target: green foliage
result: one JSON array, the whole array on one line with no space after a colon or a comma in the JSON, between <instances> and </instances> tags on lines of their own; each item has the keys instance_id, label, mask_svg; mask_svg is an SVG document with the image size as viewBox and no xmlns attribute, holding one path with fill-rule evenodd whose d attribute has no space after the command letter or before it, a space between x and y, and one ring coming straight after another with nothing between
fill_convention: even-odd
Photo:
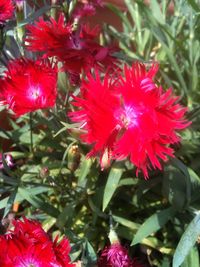
<instances>
[{"instance_id":1,"label":"green foliage","mask_svg":"<svg viewBox=\"0 0 200 267\"><path fill-rule=\"evenodd\" d=\"M197 266L197 263L195 262L198 262L195 256L195 248L192 247L195 245L195 244L198 238L200 231L200 216L198 213L193 220L190 223L186 229L179 242L174 255L173 260L173 267L178 267L182 264L186 257L189 253L194 254L194 261L195 263L189 266ZM185 260L187 261L185 262L190 262L192 257L191 256L193 255L189 255L189 258ZM193 248L193 249L190 253L190 251ZM187 267L187 263L185 264Z\"/></svg>"},{"instance_id":2,"label":"green foliage","mask_svg":"<svg viewBox=\"0 0 200 267\"><path fill-rule=\"evenodd\" d=\"M147 63L158 61L160 65L159 83L166 87L173 87L180 99L188 108L188 119L192 121L192 126L182 134L182 142L180 146L176 145L176 157L165 164L164 171L152 171L150 179L136 178L134 167L126 160L119 163L112 163L111 167L102 171L98 160L86 158L90 148L80 141L81 130L77 124L70 124L66 116L69 106L70 93L73 89L76 96L80 88L70 88L67 77L59 76L58 86L63 95L57 99L56 107L52 110L38 111L32 114L31 121L27 114L18 119L6 113L7 125L0 125L0 151L12 153L15 163L15 167L10 169L3 158L4 170L0 172L0 206L2 218L14 212L17 217L23 215L41 220L45 228L53 234L57 233L66 234L72 242L72 260L82 259L84 266L92 266L96 262L97 254L108 242L108 235L110 223L114 227L123 244L132 244L130 251L131 255L142 258L152 266L168 267L173 263L173 267L199 267L199 254L197 241L200 234L199 210L200 206L200 153L199 149L200 141L200 95L199 91L200 81L200 14L199 1L191 0L174 1L174 7L170 9L170 1L165 0L159 1L153 0L148 7L144 1L125 0L126 10L124 11L111 4L107 4L108 8L118 16L123 28L120 32L114 26L104 25L102 36L102 42L118 41L121 49L115 56L130 64L138 59ZM20 55L22 44L17 35L17 29L24 29L25 25L32 22L44 13L46 17L58 9L67 10L67 6L57 7L46 4L39 8L37 0L34 5L39 9L30 8L28 16L13 26L7 32L1 60L0 72L3 74L5 61ZM74 8L76 1L72 1L70 5L69 16ZM18 209L14 210L15 203L19 205ZM6 111L1 107L0 115Z\"/></svg>"}]
</instances>

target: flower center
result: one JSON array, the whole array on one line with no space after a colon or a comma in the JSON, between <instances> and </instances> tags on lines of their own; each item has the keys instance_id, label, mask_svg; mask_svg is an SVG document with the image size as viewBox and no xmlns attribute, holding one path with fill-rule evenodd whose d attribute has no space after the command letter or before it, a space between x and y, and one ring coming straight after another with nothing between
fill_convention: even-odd
<instances>
[{"instance_id":1,"label":"flower center","mask_svg":"<svg viewBox=\"0 0 200 267\"><path fill-rule=\"evenodd\" d=\"M115 117L118 121L119 122L118 127L127 129L128 128L134 127L138 125L138 118L140 114L141 116L141 112L137 110L131 106L123 106L125 107L121 108L116 112Z\"/></svg>"},{"instance_id":2,"label":"flower center","mask_svg":"<svg viewBox=\"0 0 200 267\"><path fill-rule=\"evenodd\" d=\"M20 267L38 267L41 265L39 264L38 264L37 260L36 260L31 257L32 258L25 258L25 259L23 258L19 259L19 261L17 265L15 266Z\"/></svg>"},{"instance_id":3,"label":"flower center","mask_svg":"<svg viewBox=\"0 0 200 267\"><path fill-rule=\"evenodd\" d=\"M38 98L38 96L39 98L41 94L41 90L39 86L31 86L29 90L29 98L32 100L37 100Z\"/></svg>"}]
</instances>

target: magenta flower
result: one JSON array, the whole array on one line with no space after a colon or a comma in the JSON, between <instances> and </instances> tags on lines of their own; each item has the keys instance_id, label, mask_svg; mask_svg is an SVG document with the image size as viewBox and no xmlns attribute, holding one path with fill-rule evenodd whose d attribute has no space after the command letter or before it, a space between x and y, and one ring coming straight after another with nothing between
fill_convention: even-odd
<instances>
[{"instance_id":1,"label":"magenta flower","mask_svg":"<svg viewBox=\"0 0 200 267\"><path fill-rule=\"evenodd\" d=\"M98 267L134 267L133 263L128 254L128 251L121 245L118 242L113 244L109 247L106 247L103 251L98 261ZM139 267L143 267L140 265L136 266Z\"/></svg>"},{"instance_id":2,"label":"magenta flower","mask_svg":"<svg viewBox=\"0 0 200 267\"><path fill-rule=\"evenodd\" d=\"M12 168L14 165L13 158L11 154L5 154L4 156L6 163L9 168ZM4 168L2 158L2 154L0 154L0 170L3 170Z\"/></svg>"}]
</instances>

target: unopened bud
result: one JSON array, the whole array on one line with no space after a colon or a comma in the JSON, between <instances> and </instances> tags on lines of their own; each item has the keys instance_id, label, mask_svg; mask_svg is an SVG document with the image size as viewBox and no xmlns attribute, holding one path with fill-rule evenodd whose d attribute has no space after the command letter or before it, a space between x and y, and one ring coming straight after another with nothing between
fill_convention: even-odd
<instances>
[{"instance_id":1,"label":"unopened bud","mask_svg":"<svg viewBox=\"0 0 200 267\"><path fill-rule=\"evenodd\" d=\"M111 163L112 153L110 149L106 148L100 160L101 170L107 169L110 165Z\"/></svg>"},{"instance_id":2,"label":"unopened bud","mask_svg":"<svg viewBox=\"0 0 200 267\"><path fill-rule=\"evenodd\" d=\"M113 230L115 229L110 229L109 235L108 236L111 244L119 243L119 240L117 235L115 231Z\"/></svg>"},{"instance_id":3,"label":"unopened bud","mask_svg":"<svg viewBox=\"0 0 200 267\"><path fill-rule=\"evenodd\" d=\"M67 165L68 169L72 170L70 171L75 171L78 167L80 162L80 158L81 156L78 145L72 145L69 150L68 153L67 161L68 159Z\"/></svg>"},{"instance_id":4,"label":"unopened bud","mask_svg":"<svg viewBox=\"0 0 200 267\"><path fill-rule=\"evenodd\" d=\"M43 179L48 177L50 172L48 168L49 167L42 167L40 171L40 177L43 178Z\"/></svg>"}]
</instances>

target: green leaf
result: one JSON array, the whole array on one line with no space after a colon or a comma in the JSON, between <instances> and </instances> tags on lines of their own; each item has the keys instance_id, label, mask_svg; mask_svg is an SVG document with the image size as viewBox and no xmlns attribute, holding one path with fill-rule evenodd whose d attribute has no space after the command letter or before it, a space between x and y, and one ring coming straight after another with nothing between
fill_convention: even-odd
<instances>
[{"instance_id":1,"label":"green leaf","mask_svg":"<svg viewBox=\"0 0 200 267\"><path fill-rule=\"evenodd\" d=\"M189 176L190 174L191 184L191 202L194 202L200 198L200 193L199 195L200 189L200 177L190 168L188 168Z\"/></svg>"},{"instance_id":2,"label":"green leaf","mask_svg":"<svg viewBox=\"0 0 200 267\"><path fill-rule=\"evenodd\" d=\"M25 19L17 25L17 28L21 27L34 21L44 14L46 12L50 10L51 6L50 5L42 7L36 11L32 14L31 14Z\"/></svg>"},{"instance_id":3,"label":"green leaf","mask_svg":"<svg viewBox=\"0 0 200 267\"><path fill-rule=\"evenodd\" d=\"M157 231L163 226L174 216L175 212L175 210L171 207L164 210L158 212L149 217L140 227L133 239L131 245L134 245L141 242L144 238L148 236Z\"/></svg>"},{"instance_id":4,"label":"green leaf","mask_svg":"<svg viewBox=\"0 0 200 267\"><path fill-rule=\"evenodd\" d=\"M80 123L69 124L69 123L64 122L60 121L60 123L65 127L63 127L55 134L54 135L54 139L56 137L63 132L65 132L69 129L80 128Z\"/></svg>"},{"instance_id":5,"label":"green leaf","mask_svg":"<svg viewBox=\"0 0 200 267\"><path fill-rule=\"evenodd\" d=\"M71 203L67 204L65 208L63 210L58 217L56 224L57 224L60 229L62 229L66 224L69 229L71 227L72 221L74 217L75 205L74 203Z\"/></svg>"},{"instance_id":6,"label":"green leaf","mask_svg":"<svg viewBox=\"0 0 200 267\"><path fill-rule=\"evenodd\" d=\"M176 158L174 158L170 160L173 164L176 167L184 174L186 185L186 191L187 201L187 205L189 205L191 198L191 181L189 172L186 165L178 159Z\"/></svg>"},{"instance_id":7,"label":"green leaf","mask_svg":"<svg viewBox=\"0 0 200 267\"><path fill-rule=\"evenodd\" d=\"M87 267L91 267L93 263L94 264L96 262L97 258L95 251L89 241L87 240L84 245L84 255L82 259L83 263L84 266Z\"/></svg>"},{"instance_id":8,"label":"green leaf","mask_svg":"<svg viewBox=\"0 0 200 267\"><path fill-rule=\"evenodd\" d=\"M186 189L187 184L186 183L184 174L178 170L172 167L170 168L164 172L164 176L162 188L163 194L164 196L175 209L179 211L185 209L187 206L187 192L186 194L187 188Z\"/></svg>"},{"instance_id":9,"label":"green leaf","mask_svg":"<svg viewBox=\"0 0 200 267\"><path fill-rule=\"evenodd\" d=\"M88 197L88 203L90 207L93 212L94 213L98 215L98 216L103 218L106 219L108 218L108 215L107 215L100 210L95 204L92 198L90 197Z\"/></svg>"},{"instance_id":10,"label":"green leaf","mask_svg":"<svg viewBox=\"0 0 200 267\"><path fill-rule=\"evenodd\" d=\"M85 156L81 161L80 168L78 169L76 173L78 176L78 186L83 187L85 187L86 183L87 176L89 173L91 168L92 162L93 161L89 158L85 158Z\"/></svg>"},{"instance_id":11,"label":"green leaf","mask_svg":"<svg viewBox=\"0 0 200 267\"><path fill-rule=\"evenodd\" d=\"M118 16L119 16L119 17L124 23L130 31L132 31L132 27L130 23L128 18L127 18L126 14L125 14L119 9L115 6L109 3L108 2L106 6L113 12Z\"/></svg>"},{"instance_id":12,"label":"green leaf","mask_svg":"<svg viewBox=\"0 0 200 267\"><path fill-rule=\"evenodd\" d=\"M150 3L150 5L152 12L153 15L158 22L162 24L165 24L165 22L163 14L162 15L160 4L158 4L157 0L151 0Z\"/></svg>"},{"instance_id":13,"label":"green leaf","mask_svg":"<svg viewBox=\"0 0 200 267\"><path fill-rule=\"evenodd\" d=\"M198 267L200 266L199 255L198 249L197 246L194 246L190 251L188 255L185 259L183 263L182 262L181 267Z\"/></svg>"},{"instance_id":14,"label":"green leaf","mask_svg":"<svg viewBox=\"0 0 200 267\"><path fill-rule=\"evenodd\" d=\"M17 193L18 189L19 188L15 188L13 192L11 193L7 202L6 205L3 216L4 219L10 211L16 198Z\"/></svg>"},{"instance_id":15,"label":"green leaf","mask_svg":"<svg viewBox=\"0 0 200 267\"><path fill-rule=\"evenodd\" d=\"M103 210L104 212L109 203L118 186L119 182L123 172L123 169L115 168L113 167L110 172L108 178L104 191L103 200Z\"/></svg>"},{"instance_id":16,"label":"green leaf","mask_svg":"<svg viewBox=\"0 0 200 267\"><path fill-rule=\"evenodd\" d=\"M118 186L120 187L123 186L127 186L134 185L138 184L139 179L135 178L126 178L124 179L123 179L120 181Z\"/></svg>"},{"instance_id":17,"label":"green leaf","mask_svg":"<svg viewBox=\"0 0 200 267\"><path fill-rule=\"evenodd\" d=\"M117 216L114 215L112 216L114 220L122 225L127 227L131 229L132 230L137 230L140 226L140 224L136 223L133 222L124 218Z\"/></svg>"},{"instance_id":18,"label":"green leaf","mask_svg":"<svg viewBox=\"0 0 200 267\"><path fill-rule=\"evenodd\" d=\"M192 7L196 12L200 12L200 9L199 4L198 4L193 0L187 0L187 1Z\"/></svg>"},{"instance_id":19,"label":"green leaf","mask_svg":"<svg viewBox=\"0 0 200 267\"><path fill-rule=\"evenodd\" d=\"M35 196L28 190L24 188L19 188L18 191L19 194L30 203L35 207L41 210L42 210L51 216L57 218L59 216L59 212L56 208L49 204L45 202L41 199L39 197Z\"/></svg>"},{"instance_id":20,"label":"green leaf","mask_svg":"<svg viewBox=\"0 0 200 267\"><path fill-rule=\"evenodd\" d=\"M190 223L183 234L179 242L174 254L173 261L173 267L178 267L182 264L184 260L190 252L190 251L195 244L200 234L200 214L197 214L193 220ZM192 267L194 266L192 265L191 265Z\"/></svg>"}]
</instances>

